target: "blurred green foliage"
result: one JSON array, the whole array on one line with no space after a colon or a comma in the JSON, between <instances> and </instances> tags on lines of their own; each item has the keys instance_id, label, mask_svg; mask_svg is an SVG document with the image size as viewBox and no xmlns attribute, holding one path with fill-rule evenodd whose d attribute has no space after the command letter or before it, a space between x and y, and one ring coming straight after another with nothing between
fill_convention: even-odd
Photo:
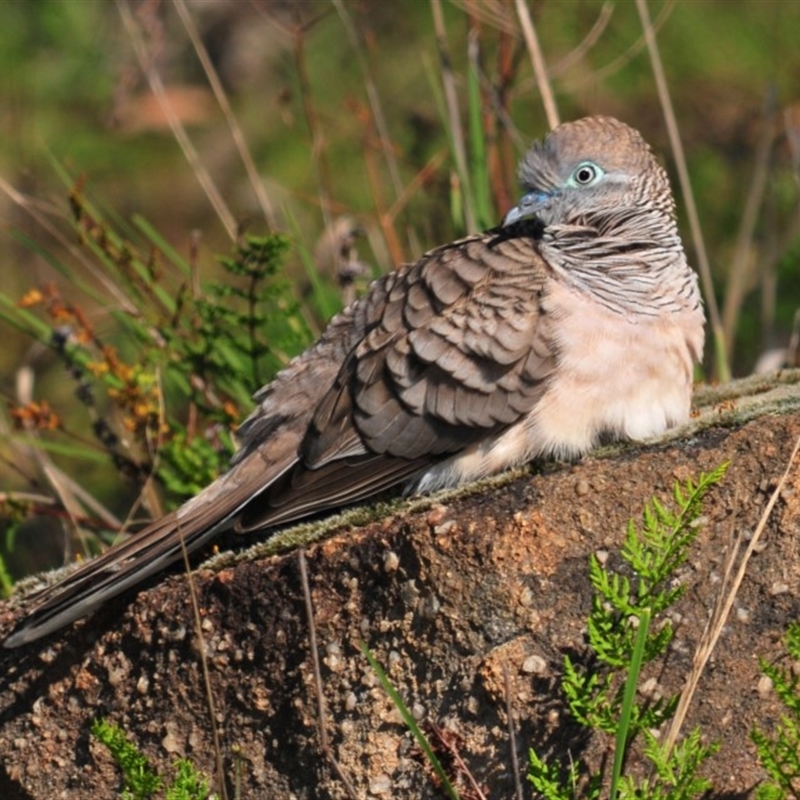
<instances>
[{"instance_id":1,"label":"blurred green foliage","mask_svg":"<svg viewBox=\"0 0 800 800\"><path fill-rule=\"evenodd\" d=\"M472 183L480 220L498 220L514 199L515 161L522 148L548 128L513 4L499 0L443 0L444 44L462 117L471 172L457 176L442 89L446 81L429 0L306 0L302 3L223 0L186 5L218 75L275 211L278 229L294 239L284 267L265 284L278 306L260 327L266 360L237 391L237 404L306 339L354 288L342 269L362 280L464 232L464 183ZM148 270L148 247L163 260L186 268L155 282L171 303L196 295L196 286L237 286L217 258L237 249L215 213L143 77L143 66L156 71L206 170L244 232L258 236L270 230L174 2L156 1L4 0L0 5L0 205L2 212L0 294L11 299L52 284L58 297L82 310L98 338L130 362L138 352L118 279L106 284L90 266L98 245L70 221L69 195L77 179L106 229L139 250L143 269ZM687 156L720 302L724 304L744 211L756 171L756 152L768 119L773 124L754 233L745 243L744 291L735 317L734 372L747 373L767 345L786 345L799 299L798 160L800 156L800 0L649 2ZM600 112L615 115L640 129L672 170L672 159L634 2L531 0L530 4L562 119ZM0 354L0 388L7 403L18 402L22 387L68 422L76 447L97 448L91 425L58 353L5 326ZM116 514L125 517L141 487L122 484L104 458L77 461L53 451L53 462L93 491ZM0 491L41 488L40 464L0 446ZM158 323L166 340L194 366L202 355L216 369L226 360L179 349L190 332L163 322ZM195 332L224 324L201 300L194 305ZM188 437L184 473L194 464L200 481L210 475L204 454L194 453ZM36 557L60 560L60 523L54 523L53 549ZM288 319L293 343L276 348L274 336ZM135 54L139 38L147 56L142 64ZM137 32L127 25L120 8L129 10Z\"/></svg>"},{"instance_id":2,"label":"blurred green foliage","mask_svg":"<svg viewBox=\"0 0 800 800\"><path fill-rule=\"evenodd\" d=\"M53 176L52 158L88 178L91 194L123 219L138 211L185 253L190 229L203 231L205 265L229 243L150 95L115 3L7 0L0 4L0 51L4 77L0 87L0 176L38 199L64 204ZM306 244L315 242L326 222L319 206L320 186L326 183L334 214L351 213L370 229L365 247L381 270L392 267L392 252L377 242L375 184L384 192L386 205L395 200L395 190L385 172L372 176L364 155L377 149L362 68L335 6L328 0L310 0L296 6L267 1L230 2L194 3L188 6L219 73L258 167L278 207L289 209ZM651 3L721 295L753 167L753 157L768 91L774 90L777 113L798 102L800 3L796 0L707 0L703 2ZM599 0L545 1L530 3L563 118L610 112L637 126L669 162L666 136L634 3L615 2L596 39L578 51L604 12ZM403 189L447 144L433 86L439 79L439 64L430 6L426 0L407 0L401 10L380 0L352 0L342 3L360 37L363 62L380 98ZM189 127L201 157L240 221L259 216L222 116L212 98L195 53L170 2L130 2L130 7L147 31L153 62ZM444 2L449 54L466 109L468 29L478 28L483 75L497 87L497 63L504 28L513 30L514 70L508 106L523 145L546 130L545 120L511 4L485 0L479 3ZM443 159L402 207L400 251L405 259L458 233L443 210L448 207L450 162ZM787 141L778 131L770 183L776 227L796 205L797 191ZM25 286L43 267L6 240L2 286ZM762 342L741 342L738 372L749 369ZM790 324L792 298L780 293L779 330ZM6 225L28 224L21 212L6 205ZM320 152L312 152L309 109L319 133ZM768 238L770 221L765 219L758 236ZM790 279L792 261L780 265Z\"/></svg>"}]
</instances>

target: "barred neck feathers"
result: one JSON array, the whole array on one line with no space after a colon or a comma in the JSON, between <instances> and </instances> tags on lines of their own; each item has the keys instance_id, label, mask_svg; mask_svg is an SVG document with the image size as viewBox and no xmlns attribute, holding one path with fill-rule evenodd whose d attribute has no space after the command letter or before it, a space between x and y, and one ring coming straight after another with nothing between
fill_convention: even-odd
<instances>
[{"instance_id":1,"label":"barred neck feathers","mask_svg":"<svg viewBox=\"0 0 800 800\"><path fill-rule=\"evenodd\" d=\"M700 302L695 275L687 264L675 220L675 206L667 175L639 133L623 123L609 117L591 117L558 126L543 142L533 144L520 165L519 176L524 193L518 205L507 214L503 225L510 226L524 219L536 219L544 226L540 246L543 257L564 282L589 294L612 311L629 315L658 315L667 311L697 308Z\"/></svg>"},{"instance_id":2,"label":"barred neck feathers","mask_svg":"<svg viewBox=\"0 0 800 800\"><path fill-rule=\"evenodd\" d=\"M541 252L553 270L567 283L592 295L599 302L610 310L621 313L633 313L649 316L697 307L700 299L696 276L687 263L674 219L651 209L622 209L593 217L587 215L567 223L546 226L541 242Z\"/></svg>"}]
</instances>

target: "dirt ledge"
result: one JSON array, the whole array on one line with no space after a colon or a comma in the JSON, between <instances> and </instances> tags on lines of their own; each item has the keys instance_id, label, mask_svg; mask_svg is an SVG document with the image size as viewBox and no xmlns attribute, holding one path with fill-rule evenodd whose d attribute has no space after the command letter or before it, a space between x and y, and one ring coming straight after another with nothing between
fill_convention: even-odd
<instances>
[{"instance_id":1,"label":"dirt ledge","mask_svg":"<svg viewBox=\"0 0 800 800\"><path fill-rule=\"evenodd\" d=\"M565 716L557 687L563 654L584 655L584 621L591 600L586 574L588 555L602 549L615 560L627 521L654 493L666 498L674 481L731 461L728 475L707 501L707 522L680 577L690 586L678 609L682 621L665 667L654 676L665 692L679 689L711 606L733 534L752 531L800 433L800 372L787 372L698 393L702 408L685 430L650 447L612 448L576 463L516 474L432 501L397 504L389 515L354 528L352 519L302 528L272 547L325 531L329 537L309 547L307 556L332 750L359 797L434 798L443 795L357 645L367 642L413 711L448 731L468 767L492 799L514 796L504 674L510 675L517 750L523 771L529 745L558 759L602 759L598 743L584 738ZM186 756L208 775L216 774L209 716L186 578L176 575L137 596L129 596L38 647L0 653L0 796L7 799L118 798L119 776L107 753L89 738L90 720L103 715L120 724L165 774L176 757ZM239 776L243 798L342 798L348 795L321 750L306 617L296 553L262 556L262 550L220 559L195 575L229 791ZM772 696L758 691L758 657L777 659L785 624L800 617L800 472L794 470L782 494L695 701L688 721L722 746L707 767L718 797L747 797L762 775L747 735L755 719L771 726L780 712ZM0 607L0 634L9 631L19 611L17 599Z\"/></svg>"}]
</instances>

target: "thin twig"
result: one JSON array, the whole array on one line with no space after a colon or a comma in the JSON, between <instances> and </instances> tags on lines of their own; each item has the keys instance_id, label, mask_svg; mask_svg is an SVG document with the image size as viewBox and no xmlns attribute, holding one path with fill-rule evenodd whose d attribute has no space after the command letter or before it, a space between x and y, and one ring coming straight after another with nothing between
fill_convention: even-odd
<instances>
[{"instance_id":1,"label":"thin twig","mask_svg":"<svg viewBox=\"0 0 800 800\"><path fill-rule=\"evenodd\" d=\"M264 216L270 227L274 229L277 227L277 219L274 207L265 190L264 183L257 170L237 119L233 112L222 84L194 23L184 0L172 0L179 17L200 61L213 92L228 124L233 141L242 160L254 193Z\"/></svg>"},{"instance_id":2,"label":"thin twig","mask_svg":"<svg viewBox=\"0 0 800 800\"><path fill-rule=\"evenodd\" d=\"M558 126L560 120L558 112L544 59L529 10L525 0L515 0L515 5L526 44L531 60L534 73L544 106L549 126L553 129Z\"/></svg>"},{"instance_id":3,"label":"thin twig","mask_svg":"<svg viewBox=\"0 0 800 800\"><path fill-rule=\"evenodd\" d=\"M26 213L80 263L97 283L110 293L118 304L120 309L134 316L139 313L136 307L113 279L90 259L73 240L64 235L37 206L41 205L29 196L23 194L0 176L0 191L7 196L9 200Z\"/></svg>"},{"instance_id":4,"label":"thin twig","mask_svg":"<svg viewBox=\"0 0 800 800\"><path fill-rule=\"evenodd\" d=\"M707 663L718 641L746 573L748 564L765 529L775 505L783 490L795 464L800 448L800 437L798 437L785 470L770 498L761 516L750 541L742 557L735 575L732 580L723 582L726 592L721 592L711 616L712 620L697 647L693 660L693 666L664 742L667 754L671 750L677 740L695 691ZM728 561L728 570L731 569L738 550L738 543Z\"/></svg>"},{"instance_id":5,"label":"thin twig","mask_svg":"<svg viewBox=\"0 0 800 800\"><path fill-rule=\"evenodd\" d=\"M316 698L318 717L318 730L321 749L350 796L356 800L358 796L354 787L333 754L327 732L327 718L316 633L313 604L310 589L305 548L299 547L297 555L309 632L309 643Z\"/></svg>"},{"instance_id":6,"label":"thin twig","mask_svg":"<svg viewBox=\"0 0 800 800\"><path fill-rule=\"evenodd\" d=\"M376 85L369 70L367 60L364 55L364 49L357 29L342 0L332 0L333 4L343 23L363 76L366 90L376 127L378 131L381 146L396 196L400 195L403 189L396 158L388 127Z\"/></svg>"},{"instance_id":7,"label":"thin twig","mask_svg":"<svg viewBox=\"0 0 800 800\"><path fill-rule=\"evenodd\" d=\"M751 261L752 244L756 226L765 195L769 173L769 164L775 132L774 117L775 94L773 88L769 93L765 103L764 115L760 134L754 156L753 177L751 181L737 237L736 244L726 284L722 318L723 329L729 360L732 352L736 327L747 284L747 279Z\"/></svg>"},{"instance_id":8,"label":"thin twig","mask_svg":"<svg viewBox=\"0 0 800 800\"><path fill-rule=\"evenodd\" d=\"M646 40L643 34L621 54L603 66L588 72L583 72L579 75L564 79L561 85L564 91L576 91L590 83L596 85L625 67L641 52L646 48ZM675 7L676 0L667 0L662 6L653 24L653 30L657 34L666 22ZM556 74L553 67L550 74Z\"/></svg>"},{"instance_id":9,"label":"thin twig","mask_svg":"<svg viewBox=\"0 0 800 800\"><path fill-rule=\"evenodd\" d=\"M644 32L659 97L662 108L690 225L699 270L715 342L716 368L720 381L725 382L730 381L730 370L728 365L724 334L718 306L714 292L710 265L706 250L678 127L646 0L635 0Z\"/></svg>"},{"instance_id":10,"label":"thin twig","mask_svg":"<svg viewBox=\"0 0 800 800\"><path fill-rule=\"evenodd\" d=\"M326 230L331 225L332 201L333 193L329 167L326 155L326 144L313 99L310 78L306 61L305 40L306 27L297 23L291 31L294 48L294 55L298 81L306 123L312 140L312 157L311 161L315 174L320 207L323 218L323 226Z\"/></svg>"},{"instance_id":11,"label":"thin twig","mask_svg":"<svg viewBox=\"0 0 800 800\"><path fill-rule=\"evenodd\" d=\"M615 8L614 4L610 0L606 0L601 7L599 15L594 24L582 41L568 54L549 68L550 77L554 77L567 71L574 65L583 60L602 35L606 28Z\"/></svg>"},{"instance_id":12,"label":"thin twig","mask_svg":"<svg viewBox=\"0 0 800 800\"><path fill-rule=\"evenodd\" d=\"M461 756L456 746L449 739L441 728L433 722L429 722L428 724L432 732L436 737L440 745L446 749L449 753L461 775L465 777L467 781L471 786L477 800L487 800L486 796L464 760Z\"/></svg>"},{"instance_id":13,"label":"thin twig","mask_svg":"<svg viewBox=\"0 0 800 800\"><path fill-rule=\"evenodd\" d=\"M157 98L166 120L173 134L198 181L206 194L229 237L235 241L237 234L237 224L232 214L202 162L183 125L174 110L159 74L151 62L139 27L135 21L125 0L116 0L116 5L132 44L136 57L153 93Z\"/></svg>"},{"instance_id":14,"label":"thin twig","mask_svg":"<svg viewBox=\"0 0 800 800\"><path fill-rule=\"evenodd\" d=\"M187 548L183 534L179 526L178 532L184 564L191 603L200 660L207 703L218 778L218 784L223 800L228 800L220 736L217 724L217 713L212 689L205 644L196 586Z\"/></svg>"},{"instance_id":15,"label":"thin twig","mask_svg":"<svg viewBox=\"0 0 800 800\"><path fill-rule=\"evenodd\" d=\"M516 743L516 733L514 724L512 694L511 677L509 668L507 663L503 661L504 685L509 741L512 769L515 785L515 791L517 800L523 800L523 790L520 775L520 769Z\"/></svg>"},{"instance_id":16,"label":"thin twig","mask_svg":"<svg viewBox=\"0 0 800 800\"><path fill-rule=\"evenodd\" d=\"M443 87L444 89L454 157L456 162L456 169L464 190L462 194L466 226L469 233L476 232L476 221L472 201L472 194L469 190L469 174L467 166L466 148L461 120L459 112L455 80L447 48L445 24L440 0L430 0L440 60Z\"/></svg>"}]
</instances>

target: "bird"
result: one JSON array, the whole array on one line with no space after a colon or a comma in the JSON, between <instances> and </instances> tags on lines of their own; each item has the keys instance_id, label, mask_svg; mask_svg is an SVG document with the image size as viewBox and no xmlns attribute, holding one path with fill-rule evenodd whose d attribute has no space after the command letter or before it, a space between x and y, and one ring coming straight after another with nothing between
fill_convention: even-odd
<instances>
[{"instance_id":1,"label":"bird","mask_svg":"<svg viewBox=\"0 0 800 800\"><path fill-rule=\"evenodd\" d=\"M82 617L179 560L209 544L223 532L256 533L368 499L399 486L407 493L428 493L470 482L540 458L578 459L602 440L645 440L689 419L695 363L702 361L705 316L696 273L687 262L676 221L675 203L666 172L639 132L611 116L592 116L561 124L529 148L519 163L520 198L496 227L431 250L372 282L359 299L333 318L317 342L286 365L271 382L254 394L255 408L237 430L239 445L228 470L188 502L31 597L23 618L3 644L8 649L31 643Z\"/></svg>"}]
</instances>

